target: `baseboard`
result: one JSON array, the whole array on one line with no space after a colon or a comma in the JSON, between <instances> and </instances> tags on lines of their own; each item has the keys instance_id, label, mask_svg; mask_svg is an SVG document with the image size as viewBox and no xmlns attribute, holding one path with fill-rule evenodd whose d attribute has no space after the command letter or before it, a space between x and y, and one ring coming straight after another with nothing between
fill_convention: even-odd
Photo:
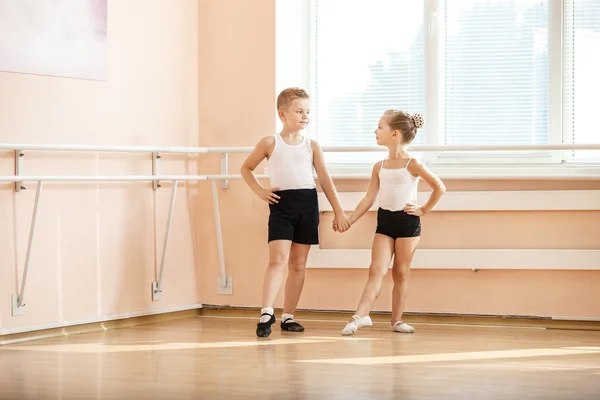
<instances>
[{"instance_id":1,"label":"baseboard","mask_svg":"<svg viewBox=\"0 0 600 400\"><path fill-rule=\"evenodd\" d=\"M13 344L28 341L59 337L135 326L186 318L196 317L203 306L202 304L193 304L189 305L156 310L152 310L129 313L119 314L83 320L62 322L35 326L1 330L0 333L0 345Z\"/></svg>"},{"instance_id":2,"label":"baseboard","mask_svg":"<svg viewBox=\"0 0 600 400\"><path fill-rule=\"evenodd\" d=\"M600 250L543 249L417 249L410 269L443 269L466 270L600 270ZM371 261L371 249L324 249L314 245L309 254L307 262L307 268L318 269L345 269L368 268Z\"/></svg>"},{"instance_id":3,"label":"baseboard","mask_svg":"<svg viewBox=\"0 0 600 400\"><path fill-rule=\"evenodd\" d=\"M438 325L455 325L501 327L576 330L583 330L600 331L600 317L555 317L524 315L461 314L445 313L405 312L402 319L408 323ZM204 304L203 308L199 312L200 317L243 318L256 319L261 307L228 306ZM347 321L353 313L353 310L328 310L300 309L295 312L295 317L303 320L340 322ZM374 311L370 314L373 322L388 323L392 312L386 311ZM282 311L279 307L275 309L278 313Z\"/></svg>"},{"instance_id":4,"label":"baseboard","mask_svg":"<svg viewBox=\"0 0 600 400\"><path fill-rule=\"evenodd\" d=\"M446 211L547 211L600 210L600 190L541 190L537 191L447 191L431 212ZM361 192L340 192L338 195L344 211L353 211L365 193ZM332 207L324 193L318 192L319 207L320 211L332 211ZM418 192L417 196L419 204L423 204L429 196L430 192ZM369 210L374 211L379 207L377 200Z\"/></svg>"}]
</instances>

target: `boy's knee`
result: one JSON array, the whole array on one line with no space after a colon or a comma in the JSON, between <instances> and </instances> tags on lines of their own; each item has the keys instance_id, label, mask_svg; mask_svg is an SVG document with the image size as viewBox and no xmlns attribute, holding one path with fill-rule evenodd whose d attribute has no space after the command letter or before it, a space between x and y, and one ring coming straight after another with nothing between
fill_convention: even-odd
<instances>
[{"instance_id":1,"label":"boy's knee","mask_svg":"<svg viewBox=\"0 0 600 400\"><path fill-rule=\"evenodd\" d=\"M308 261L304 258L300 258L302 259L291 259L289 263L289 268L290 272L301 273L305 271L306 269L306 261Z\"/></svg>"},{"instance_id":2,"label":"boy's knee","mask_svg":"<svg viewBox=\"0 0 600 400\"><path fill-rule=\"evenodd\" d=\"M283 268L287 264L288 258L286 255L282 254L277 254L279 255L272 255L270 258L269 263L269 267L272 268Z\"/></svg>"}]
</instances>

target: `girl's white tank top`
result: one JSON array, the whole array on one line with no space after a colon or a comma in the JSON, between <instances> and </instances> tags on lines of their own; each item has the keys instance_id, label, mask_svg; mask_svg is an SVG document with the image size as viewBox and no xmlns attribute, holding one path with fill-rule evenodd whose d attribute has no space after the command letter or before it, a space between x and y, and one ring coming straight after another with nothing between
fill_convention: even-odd
<instances>
[{"instance_id":1,"label":"girl's white tank top","mask_svg":"<svg viewBox=\"0 0 600 400\"><path fill-rule=\"evenodd\" d=\"M384 168L384 159L379 172L380 185L378 198L379 206L384 209L390 211L398 211L403 209L407 203L416 204L417 200L417 193L419 177L414 176L407 170L408 166L412 159L411 157L403 168L392 169Z\"/></svg>"}]
</instances>

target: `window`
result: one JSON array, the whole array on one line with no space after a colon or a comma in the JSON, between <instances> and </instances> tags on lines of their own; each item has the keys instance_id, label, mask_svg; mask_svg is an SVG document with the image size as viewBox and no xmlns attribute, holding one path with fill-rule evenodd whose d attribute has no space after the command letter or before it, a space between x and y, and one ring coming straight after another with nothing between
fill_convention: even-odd
<instances>
[{"instance_id":1,"label":"window","mask_svg":"<svg viewBox=\"0 0 600 400\"><path fill-rule=\"evenodd\" d=\"M597 99L600 92L600 22L600 0L572 0L565 3L565 34L564 43L565 53L564 94L565 102L564 123L565 141L572 143L600 143L600 130L597 116L598 112ZM600 160L600 151L575 151L566 156L578 161Z\"/></svg>"},{"instance_id":2,"label":"window","mask_svg":"<svg viewBox=\"0 0 600 400\"><path fill-rule=\"evenodd\" d=\"M423 112L425 96L425 62L423 22L424 10L422 1L315 0L314 7L315 32L314 37L314 66L313 123L320 143L325 146L376 146L374 132L383 110L400 108ZM381 158L382 154L348 153L327 153L327 160L332 161L353 163L362 161L371 165L375 157ZM423 144L424 136L416 138L416 144Z\"/></svg>"},{"instance_id":3,"label":"window","mask_svg":"<svg viewBox=\"0 0 600 400\"><path fill-rule=\"evenodd\" d=\"M453 145L549 144L548 115L548 47L549 25L548 0L490 1L466 0L445 0L444 5L444 59L443 66L444 80L442 96L444 100L444 127L443 144ZM499 157L523 158L513 153L502 152L493 155ZM456 158L458 154L440 153L439 158ZM546 158L552 155L529 152L529 158L536 155ZM464 158L473 157L473 153L466 153Z\"/></svg>"},{"instance_id":4,"label":"window","mask_svg":"<svg viewBox=\"0 0 600 400\"><path fill-rule=\"evenodd\" d=\"M475 145L585 143L600 143L600 133L595 124L595 96L600 90L600 0L285 0L277 2L279 7L293 3L307 5L304 15L306 59L304 84L313 97L312 134L325 146L375 146L373 131L382 112L389 108L425 113L426 123L413 145ZM429 163L450 168L471 165L519 169L524 164L554 165L581 162L600 163L600 151L559 152L555 151L517 151L513 152L444 152L419 154ZM371 164L386 152L380 153L326 153L328 164L343 167Z\"/></svg>"}]
</instances>

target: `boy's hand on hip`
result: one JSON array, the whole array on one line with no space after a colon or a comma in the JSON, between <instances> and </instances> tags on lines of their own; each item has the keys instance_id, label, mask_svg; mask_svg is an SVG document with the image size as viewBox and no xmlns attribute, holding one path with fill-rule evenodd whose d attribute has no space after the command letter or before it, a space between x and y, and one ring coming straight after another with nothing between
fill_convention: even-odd
<instances>
[{"instance_id":1,"label":"boy's hand on hip","mask_svg":"<svg viewBox=\"0 0 600 400\"><path fill-rule=\"evenodd\" d=\"M260 198L270 204L276 204L280 198L280 196L274 193L272 193L279 190L279 188L267 188L269 189L262 188L257 194Z\"/></svg>"}]
</instances>

